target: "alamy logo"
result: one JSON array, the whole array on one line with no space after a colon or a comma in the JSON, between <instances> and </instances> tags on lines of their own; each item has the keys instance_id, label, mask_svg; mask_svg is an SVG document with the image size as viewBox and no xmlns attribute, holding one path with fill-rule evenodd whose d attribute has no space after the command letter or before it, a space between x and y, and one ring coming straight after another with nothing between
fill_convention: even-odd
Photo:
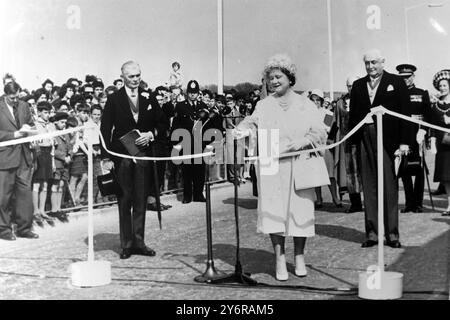
<instances>
[{"instance_id":1,"label":"alamy logo","mask_svg":"<svg viewBox=\"0 0 450 320\"><path fill-rule=\"evenodd\" d=\"M216 129L208 129L202 135L202 130L201 126L195 126L192 132L186 129L180 128L173 131L171 135L171 140L175 146L172 150L171 157L176 157L182 155L190 155L210 152L212 147L214 154L209 160L204 157L189 158L178 160L172 160L175 165L183 164L201 164L203 160L210 163L223 164L234 164L234 155L236 154L237 164L244 164L245 160L246 150L256 150L256 145L253 139L249 139L249 144L246 144L244 139L239 139L238 144L233 142L234 137L232 129L227 130L224 137L222 132ZM260 173L263 175L277 175L279 168L278 158L280 154L279 149L279 129L258 129L258 144ZM236 151L234 149L236 144Z\"/></svg>"}]
</instances>

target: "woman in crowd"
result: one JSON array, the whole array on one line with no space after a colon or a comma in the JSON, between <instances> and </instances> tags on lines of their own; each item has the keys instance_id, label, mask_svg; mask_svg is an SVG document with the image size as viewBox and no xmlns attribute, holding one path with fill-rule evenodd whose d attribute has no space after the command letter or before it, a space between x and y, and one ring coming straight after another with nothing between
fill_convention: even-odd
<instances>
[{"instance_id":1,"label":"woman in crowd","mask_svg":"<svg viewBox=\"0 0 450 320\"><path fill-rule=\"evenodd\" d=\"M299 150L305 148L310 148L311 144L323 144L326 140L326 133L321 113L311 101L295 93L292 88L296 82L296 67L286 55L276 55L270 59L264 69L264 76L268 81L272 93L257 103L255 110L252 115L245 118L233 131L233 136L238 139L255 134L258 129L258 149L260 157L267 153L262 149L269 144L263 137L271 134L272 130L279 131L279 144L272 143L272 148L278 145L280 154ZM276 280L283 281L288 279L285 254L285 236L292 236L294 240L295 268L295 275L302 277L307 275L304 258L304 250L307 237L315 236L314 219L314 188L303 190L295 190L293 178L294 171L291 158L275 159L267 166L262 160L258 162L257 168L258 194L258 215L257 230L262 233L269 234L273 245L276 261Z\"/></svg>"},{"instance_id":2,"label":"woman in crowd","mask_svg":"<svg viewBox=\"0 0 450 320\"><path fill-rule=\"evenodd\" d=\"M450 134L436 130L432 130L431 139L431 149L432 153L436 153L434 179L435 182L440 182L444 185L447 192L448 201L446 210L441 214L444 216L450 216ZM432 104L432 122L438 126L445 127L450 129L450 70L441 70L433 77L433 86L439 91L440 95L439 99Z\"/></svg>"},{"instance_id":3,"label":"woman in crowd","mask_svg":"<svg viewBox=\"0 0 450 320\"><path fill-rule=\"evenodd\" d=\"M339 154L335 155L335 149L328 149L324 151L324 156L328 172L330 179L330 183L329 188L332 198L333 202L338 208L342 208L343 206L338 196L337 183L336 179L337 173L337 166L339 159L335 159L335 157L339 157ZM314 89L309 96L309 99L314 102L322 115L322 118L328 134L330 131L333 117L333 113L324 107L324 103L325 99L322 91L318 89ZM315 189L316 193L316 208L321 208L323 204L322 191L321 187L318 187ZM328 144L334 143L329 135Z\"/></svg>"}]
</instances>

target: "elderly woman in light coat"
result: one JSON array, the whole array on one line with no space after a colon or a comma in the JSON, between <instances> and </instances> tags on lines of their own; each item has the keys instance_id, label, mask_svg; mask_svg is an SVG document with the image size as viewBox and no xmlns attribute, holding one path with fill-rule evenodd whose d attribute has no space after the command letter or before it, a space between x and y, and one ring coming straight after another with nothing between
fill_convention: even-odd
<instances>
[{"instance_id":1,"label":"elderly woman in light coat","mask_svg":"<svg viewBox=\"0 0 450 320\"><path fill-rule=\"evenodd\" d=\"M292 236L294 240L295 268L295 274L300 277L306 276L307 272L305 265L304 254L306 239L315 235L314 220L314 203L315 195L314 188L303 190L295 190L294 181L293 162L291 158L277 158L278 154L296 151L307 148L311 148L311 143L318 145L326 143L326 132L323 122L323 116L310 100L294 92L292 88L296 81L296 67L286 55L276 55L270 59L264 69L264 75L270 86L272 93L257 104L254 113L243 120L233 131L233 136L238 139L249 135L253 136L257 133L258 149L260 159L257 163L258 199L258 214L257 231L265 234L269 234L273 245L276 259L276 279L280 281L288 280L285 252L285 236ZM266 162L268 156L276 157ZM270 142L267 137L271 136Z\"/></svg>"}]
</instances>

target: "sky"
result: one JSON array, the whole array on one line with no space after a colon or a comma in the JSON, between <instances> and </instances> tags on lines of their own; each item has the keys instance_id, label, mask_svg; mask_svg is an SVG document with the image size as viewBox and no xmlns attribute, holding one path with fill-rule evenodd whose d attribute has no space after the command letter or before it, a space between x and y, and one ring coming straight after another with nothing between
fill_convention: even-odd
<instances>
[{"instance_id":1,"label":"sky","mask_svg":"<svg viewBox=\"0 0 450 320\"><path fill-rule=\"evenodd\" d=\"M171 63L176 60L181 63L185 84L191 79L197 79L201 85L218 83L217 50L217 0L14 0L0 0L0 75L11 71L23 87L36 90L47 77L60 84L73 76L84 80L86 74L98 75L108 85L120 75L120 66L127 60L137 60L141 66L143 79L153 88L168 80ZM298 66L296 90L308 90L318 88L328 92L330 87L329 54L332 53L333 86L335 91L345 91L345 80L349 75L364 76L365 72L362 57L363 53L372 48L379 48L386 58L386 70L396 73L395 66L401 63L411 62L417 66L416 85L434 92L432 77L437 71L450 67L450 44L448 33L450 29L450 0L431 2L420 0L331 0L331 27L332 51L328 47L327 0L223 0L224 64L224 84L229 85L245 82L259 83L265 62L276 53L287 53ZM426 3L443 4L439 7L428 7ZM409 44L410 61L407 58L407 40ZM405 12L408 19L405 25Z\"/></svg>"}]
</instances>

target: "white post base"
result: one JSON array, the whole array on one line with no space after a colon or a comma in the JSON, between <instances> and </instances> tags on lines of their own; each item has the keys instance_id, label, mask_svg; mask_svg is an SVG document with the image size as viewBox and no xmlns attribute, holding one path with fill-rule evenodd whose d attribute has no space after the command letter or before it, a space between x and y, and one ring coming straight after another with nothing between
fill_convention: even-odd
<instances>
[{"instance_id":1,"label":"white post base","mask_svg":"<svg viewBox=\"0 0 450 320\"><path fill-rule=\"evenodd\" d=\"M387 272L383 271L381 272L364 272L359 274L359 279L358 296L364 299L379 300L398 299L402 297L403 285L403 274L396 272Z\"/></svg>"},{"instance_id":2,"label":"white post base","mask_svg":"<svg viewBox=\"0 0 450 320\"><path fill-rule=\"evenodd\" d=\"M72 285L79 287L91 287L107 285L111 282L111 263L108 261L85 261L81 262L77 262L70 265L71 277L72 281Z\"/></svg>"}]
</instances>

